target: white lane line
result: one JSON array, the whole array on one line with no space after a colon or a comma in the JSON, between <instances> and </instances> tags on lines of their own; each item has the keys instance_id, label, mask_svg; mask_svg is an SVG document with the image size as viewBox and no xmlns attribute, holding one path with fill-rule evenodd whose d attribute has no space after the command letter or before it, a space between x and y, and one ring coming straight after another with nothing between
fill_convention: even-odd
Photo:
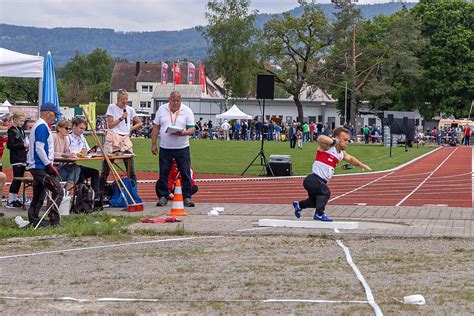
<instances>
[{"instance_id":1,"label":"white lane line","mask_svg":"<svg viewBox=\"0 0 474 316\"><path fill-rule=\"evenodd\" d=\"M378 181L394 173L396 171L393 171L381 177L373 180L361 186L357 187L357 188L345 193L335 197L329 200L328 202L331 202L337 199L345 196L352 193L357 191Z\"/></svg>"},{"instance_id":2,"label":"white lane line","mask_svg":"<svg viewBox=\"0 0 474 316\"><path fill-rule=\"evenodd\" d=\"M370 288L360 271L357 267L353 261L348 248L343 244L341 240L335 240L338 244L343 250L346 256L346 259L349 264L357 276L357 277L362 284L365 290L368 303L370 304L376 316L382 316L383 312L375 301L374 297Z\"/></svg>"},{"instance_id":3,"label":"white lane line","mask_svg":"<svg viewBox=\"0 0 474 316\"><path fill-rule=\"evenodd\" d=\"M50 298L52 297L28 297L0 296L0 300L33 300L56 301L69 301L81 303L92 302L176 302L174 303L187 302L207 303L216 302L226 303L247 302L277 303L291 302L302 303L346 303L367 304L370 302L357 300L320 300L316 299L312 300L296 299L272 299L256 300L248 299L208 300L185 300L162 299L142 298L105 298L85 299L81 299L70 297Z\"/></svg>"},{"instance_id":4,"label":"white lane line","mask_svg":"<svg viewBox=\"0 0 474 316\"><path fill-rule=\"evenodd\" d=\"M438 169L442 167L445 162L460 148L457 148L450 154L431 172L430 173L419 185L394 206L399 206L404 202L420 188Z\"/></svg>"},{"instance_id":5,"label":"white lane line","mask_svg":"<svg viewBox=\"0 0 474 316\"><path fill-rule=\"evenodd\" d=\"M110 248L126 246L135 245L147 244L168 242L175 241L182 241L199 239L220 238L225 236L204 236L202 237L190 237L176 238L155 240L135 242L122 243L116 244L112 244L97 246L86 247L65 249L40 252L32 253L19 254L15 255L4 256L0 256L0 259L7 259L20 257L39 256L37 255L53 254L69 252L74 252L88 250L92 250Z\"/></svg>"}]
</instances>

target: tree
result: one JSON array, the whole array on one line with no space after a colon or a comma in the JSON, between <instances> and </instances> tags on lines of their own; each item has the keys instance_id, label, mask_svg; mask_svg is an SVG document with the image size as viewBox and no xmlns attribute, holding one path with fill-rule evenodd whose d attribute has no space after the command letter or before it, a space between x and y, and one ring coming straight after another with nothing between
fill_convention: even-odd
<instances>
[{"instance_id":1,"label":"tree","mask_svg":"<svg viewBox=\"0 0 474 316\"><path fill-rule=\"evenodd\" d=\"M200 28L201 32L208 42L209 58L213 73L218 76L224 79L225 98L232 97L246 97L252 89L257 68L256 59L256 49L255 38L257 31L254 25L256 12L249 13L250 0L226 0L220 1L214 0L208 2L205 16L210 24L205 28Z\"/></svg>"},{"instance_id":2,"label":"tree","mask_svg":"<svg viewBox=\"0 0 474 316\"><path fill-rule=\"evenodd\" d=\"M108 99L110 83L113 67L113 60L105 50L97 49L86 55L82 55L77 52L74 58L71 59L60 72L62 90L61 95L64 95L65 101L72 103L80 103L92 101L104 101Z\"/></svg>"},{"instance_id":3,"label":"tree","mask_svg":"<svg viewBox=\"0 0 474 316\"><path fill-rule=\"evenodd\" d=\"M30 78L0 78L0 100L8 100L12 103L16 101L26 101L30 103L38 103L38 79Z\"/></svg>"},{"instance_id":4,"label":"tree","mask_svg":"<svg viewBox=\"0 0 474 316\"><path fill-rule=\"evenodd\" d=\"M281 16L275 15L265 24L261 44L260 63L262 68L271 73L275 74L276 83L292 96L298 112L298 121L302 122L304 115L300 95L304 87L309 86L310 82L315 81L320 77L319 69L323 59L327 54L332 41L330 26L325 15L318 6L310 4L303 0L298 0L299 4L303 7L303 13L298 17L293 17L288 11Z\"/></svg>"},{"instance_id":5,"label":"tree","mask_svg":"<svg viewBox=\"0 0 474 316\"><path fill-rule=\"evenodd\" d=\"M418 23L406 8L391 16L378 16L372 21L366 21L364 26L366 39L363 41L375 51L375 55L384 54L376 70L368 80L361 92L363 98L370 101L370 107L379 110L388 110L411 111L417 108L421 110L424 106L424 99L420 93L421 79L424 73L417 56L425 47L426 41L422 38Z\"/></svg>"},{"instance_id":6,"label":"tree","mask_svg":"<svg viewBox=\"0 0 474 316\"><path fill-rule=\"evenodd\" d=\"M474 98L474 3L461 0L421 0L412 10L420 23L422 35L428 39L428 44L426 48L420 55L421 64L426 71L423 79L424 83L424 93L427 103L424 113L432 116L440 113L453 114L459 117L467 117L468 112L471 102Z\"/></svg>"}]
</instances>

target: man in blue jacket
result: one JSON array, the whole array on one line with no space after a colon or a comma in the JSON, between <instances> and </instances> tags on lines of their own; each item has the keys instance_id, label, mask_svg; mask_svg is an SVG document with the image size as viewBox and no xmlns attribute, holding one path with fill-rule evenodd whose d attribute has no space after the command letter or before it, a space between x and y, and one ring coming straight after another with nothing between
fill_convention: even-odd
<instances>
[{"instance_id":1,"label":"man in blue jacket","mask_svg":"<svg viewBox=\"0 0 474 316\"><path fill-rule=\"evenodd\" d=\"M27 169L33 176L33 198L28 211L28 218L31 225L35 228L40 220L39 213L43 204L47 189L51 192L52 198L58 207L60 205L63 197L63 191L61 187L59 173L53 164L54 154L54 145L52 133L49 127L56 118L56 116L60 114L53 103L48 102L42 105L40 117L31 130L29 143L30 147L27 158ZM54 206L50 210L49 215L49 221L42 221L39 227L44 227L50 225L54 227L60 226L60 218L58 209Z\"/></svg>"}]
</instances>

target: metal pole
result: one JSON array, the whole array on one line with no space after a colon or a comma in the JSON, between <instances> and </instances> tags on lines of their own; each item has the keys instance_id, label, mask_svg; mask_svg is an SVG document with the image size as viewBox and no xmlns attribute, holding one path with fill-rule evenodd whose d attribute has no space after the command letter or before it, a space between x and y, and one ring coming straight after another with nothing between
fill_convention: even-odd
<instances>
[{"instance_id":1,"label":"metal pole","mask_svg":"<svg viewBox=\"0 0 474 316\"><path fill-rule=\"evenodd\" d=\"M348 123L347 116L347 88L348 90L347 80L345 83L345 100L344 115L345 123Z\"/></svg>"}]
</instances>

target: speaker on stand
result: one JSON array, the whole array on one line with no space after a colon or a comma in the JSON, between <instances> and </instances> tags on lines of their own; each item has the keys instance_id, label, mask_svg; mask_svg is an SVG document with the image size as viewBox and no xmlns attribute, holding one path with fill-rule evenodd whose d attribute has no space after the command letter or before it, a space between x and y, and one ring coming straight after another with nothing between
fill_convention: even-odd
<instances>
[{"instance_id":1,"label":"speaker on stand","mask_svg":"<svg viewBox=\"0 0 474 316\"><path fill-rule=\"evenodd\" d=\"M271 74L257 74L257 94L256 96L257 100L263 99L262 122L262 127L265 120L265 99L274 99L275 83L275 75ZM264 145L265 135L262 134L261 145L260 150L244 171L240 175L244 175L247 170L253 165L256 160L260 157L260 165L262 168L261 174L267 171L271 176L275 176L272 169L265 154Z\"/></svg>"}]
</instances>

